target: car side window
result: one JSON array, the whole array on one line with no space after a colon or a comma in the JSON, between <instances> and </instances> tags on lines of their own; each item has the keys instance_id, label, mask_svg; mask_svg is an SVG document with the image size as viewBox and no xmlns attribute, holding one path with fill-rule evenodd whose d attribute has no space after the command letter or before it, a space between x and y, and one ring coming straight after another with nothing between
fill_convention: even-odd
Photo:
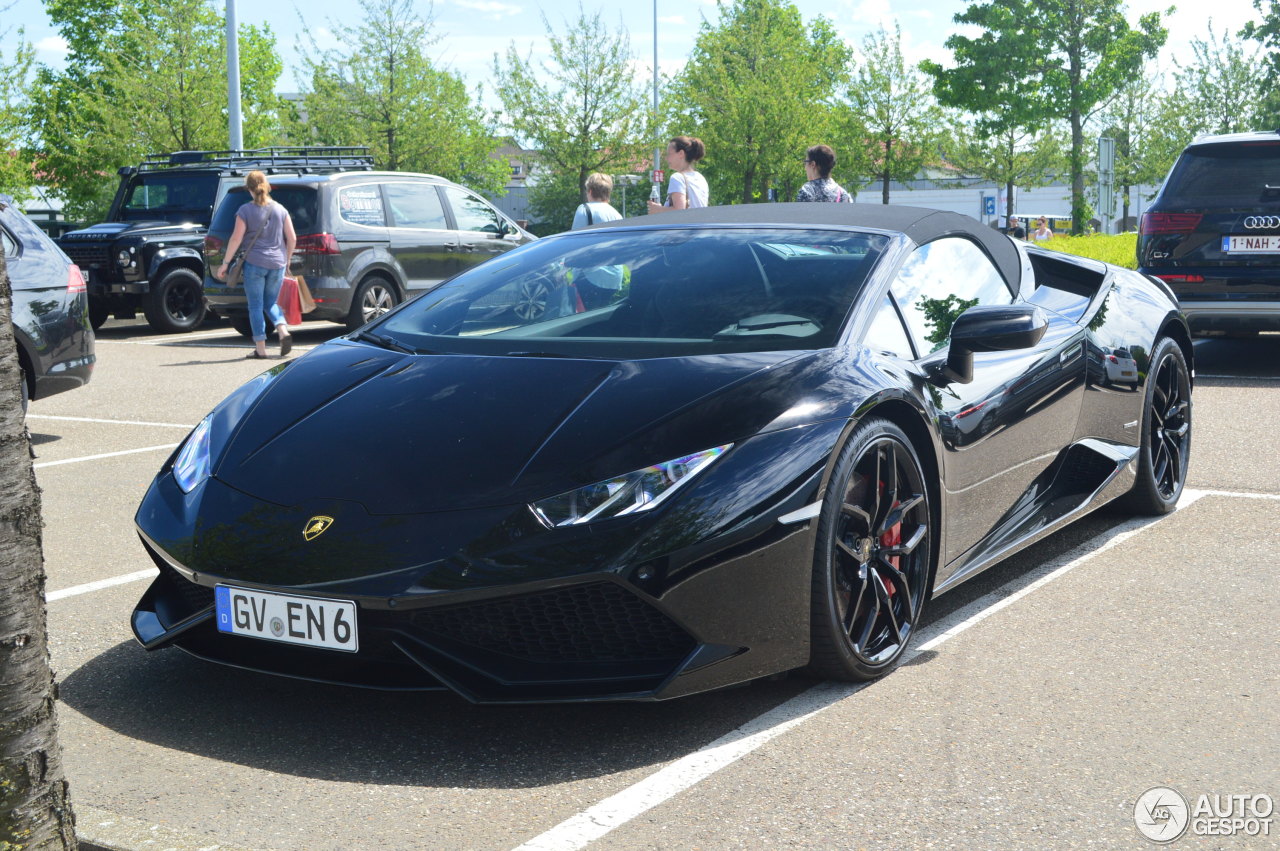
<instances>
[{"instance_id":1,"label":"car side window","mask_svg":"<svg viewBox=\"0 0 1280 851\"><path fill-rule=\"evenodd\" d=\"M341 218L347 222L363 226L383 227L387 224L379 186L374 185L342 187L337 194Z\"/></svg>"},{"instance_id":2,"label":"car side window","mask_svg":"<svg viewBox=\"0 0 1280 851\"><path fill-rule=\"evenodd\" d=\"M402 183L400 184L389 184L385 187L395 227L446 230L450 228L435 185L427 183Z\"/></svg>"},{"instance_id":3,"label":"car side window","mask_svg":"<svg viewBox=\"0 0 1280 851\"><path fill-rule=\"evenodd\" d=\"M469 192L455 187L445 186L444 190L448 198L453 211L457 230L496 233L501 233L506 227L505 221L501 214L480 197Z\"/></svg>"},{"instance_id":4,"label":"car side window","mask_svg":"<svg viewBox=\"0 0 1280 851\"><path fill-rule=\"evenodd\" d=\"M964 238L946 237L918 247L899 271L890 289L899 304L917 349L923 354L942 348L947 342L952 324L968 308L977 305L1012 304L1013 295L999 272L984 252L974 243Z\"/></svg>"},{"instance_id":5,"label":"car side window","mask_svg":"<svg viewBox=\"0 0 1280 851\"><path fill-rule=\"evenodd\" d=\"M907 360L915 359L915 355L906 330L890 296L886 295L867 329L864 339L864 345L870 350L889 354Z\"/></svg>"},{"instance_id":6,"label":"car side window","mask_svg":"<svg viewBox=\"0 0 1280 851\"><path fill-rule=\"evenodd\" d=\"M5 230L0 229L0 245L3 249L3 255L7 258L16 258L18 254L16 243Z\"/></svg>"}]
</instances>

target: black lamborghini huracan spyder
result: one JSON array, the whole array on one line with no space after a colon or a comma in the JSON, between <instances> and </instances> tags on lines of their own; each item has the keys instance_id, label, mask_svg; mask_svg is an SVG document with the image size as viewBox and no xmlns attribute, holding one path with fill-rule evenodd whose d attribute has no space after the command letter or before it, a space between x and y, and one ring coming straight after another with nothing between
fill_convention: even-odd
<instances>
[{"instance_id":1,"label":"black lamborghini huracan spyder","mask_svg":"<svg viewBox=\"0 0 1280 851\"><path fill-rule=\"evenodd\" d=\"M892 670L917 631L925 601L1117 497L1134 512L1167 513L1182 493L1190 450L1192 349L1185 318L1162 282L1137 273L1024 245L958 214L880 205L779 204L703 209L615 223L538 240L471 269L352 334L278 366L238 389L200 423L163 467L137 511L137 529L160 574L133 611L132 629L148 650L173 645L206 660L306 679L390 689L451 689L475 702L673 698L804 666L826 678L870 679Z\"/></svg>"}]
</instances>

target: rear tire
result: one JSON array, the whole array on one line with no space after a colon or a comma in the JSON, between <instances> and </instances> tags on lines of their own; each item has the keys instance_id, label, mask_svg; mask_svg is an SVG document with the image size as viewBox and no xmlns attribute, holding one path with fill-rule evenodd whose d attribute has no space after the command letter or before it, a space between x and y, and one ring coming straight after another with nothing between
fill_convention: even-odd
<instances>
[{"instance_id":1,"label":"rear tire","mask_svg":"<svg viewBox=\"0 0 1280 851\"><path fill-rule=\"evenodd\" d=\"M812 578L810 671L826 678L849 681L873 681L897 667L919 624L932 575L933 545L931 534L932 518L929 490L915 450L903 431L888 420L872 417L858 426L839 455L819 517Z\"/></svg>"},{"instance_id":2,"label":"rear tire","mask_svg":"<svg viewBox=\"0 0 1280 851\"><path fill-rule=\"evenodd\" d=\"M143 298L144 313L150 325L158 331L165 333L183 333L195 330L202 322L206 311L200 277L190 269L179 267L168 270Z\"/></svg>"},{"instance_id":3,"label":"rear tire","mask_svg":"<svg viewBox=\"0 0 1280 851\"><path fill-rule=\"evenodd\" d=\"M1192 413L1189 373L1182 349L1173 339L1166 337L1157 341L1149 363L1141 424L1142 436L1138 459L1137 478L1133 488L1116 502L1117 507L1133 513L1151 515L1167 514L1175 508L1184 486L1189 463Z\"/></svg>"},{"instance_id":4,"label":"rear tire","mask_svg":"<svg viewBox=\"0 0 1280 851\"><path fill-rule=\"evenodd\" d=\"M111 308L107 299L96 296L88 296L88 310L92 330L97 331L111 315Z\"/></svg>"},{"instance_id":5,"label":"rear tire","mask_svg":"<svg viewBox=\"0 0 1280 851\"><path fill-rule=\"evenodd\" d=\"M400 300L395 287L383 277L370 276L361 283L355 292L346 323L347 331L354 331L384 314L396 306Z\"/></svg>"}]
</instances>

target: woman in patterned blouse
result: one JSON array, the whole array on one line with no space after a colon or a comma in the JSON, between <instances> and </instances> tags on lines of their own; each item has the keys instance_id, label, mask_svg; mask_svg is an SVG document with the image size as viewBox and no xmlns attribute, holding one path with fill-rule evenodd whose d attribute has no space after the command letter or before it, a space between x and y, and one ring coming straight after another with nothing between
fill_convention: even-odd
<instances>
[{"instance_id":1,"label":"woman in patterned blouse","mask_svg":"<svg viewBox=\"0 0 1280 851\"><path fill-rule=\"evenodd\" d=\"M796 200L802 202L820 202L853 203L853 197L829 176L836 161L835 153L832 148L826 145L816 145L807 149L804 166L808 180L799 190Z\"/></svg>"}]
</instances>

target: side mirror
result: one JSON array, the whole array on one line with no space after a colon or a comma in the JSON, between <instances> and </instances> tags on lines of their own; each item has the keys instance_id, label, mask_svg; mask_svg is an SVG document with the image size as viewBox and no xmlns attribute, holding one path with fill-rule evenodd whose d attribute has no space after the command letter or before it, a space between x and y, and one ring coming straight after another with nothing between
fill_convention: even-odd
<instances>
[{"instance_id":1,"label":"side mirror","mask_svg":"<svg viewBox=\"0 0 1280 851\"><path fill-rule=\"evenodd\" d=\"M1048 326L1047 316L1039 307L1026 304L977 306L968 309L957 318L950 331L948 359L940 371L942 378L955 383L970 383L973 378L973 352L1009 351L1033 347L1041 340Z\"/></svg>"}]
</instances>

